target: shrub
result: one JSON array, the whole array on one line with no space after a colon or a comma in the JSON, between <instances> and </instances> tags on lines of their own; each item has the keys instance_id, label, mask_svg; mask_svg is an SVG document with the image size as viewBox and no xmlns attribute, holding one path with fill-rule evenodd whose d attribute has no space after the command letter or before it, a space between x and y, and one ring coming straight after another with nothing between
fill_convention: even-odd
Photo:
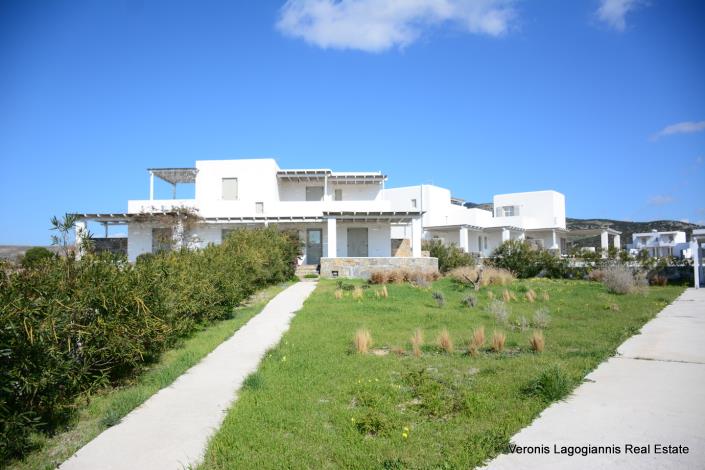
<instances>
[{"instance_id":1,"label":"shrub","mask_svg":"<svg viewBox=\"0 0 705 470\"><path fill-rule=\"evenodd\" d=\"M530 346L533 351L538 353L543 352L545 344L544 335L543 337L543 332L539 330L540 331L534 331L531 336L529 340Z\"/></svg>"},{"instance_id":2,"label":"shrub","mask_svg":"<svg viewBox=\"0 0 705 470\"><path fill-rule=\"evenodd\" d=\"M493 334L492 343L492 349L496 352L503 352L506 340L506 335L502 331L495 330Z\"/></svg>"},{"instance_id":3,"label":"shrub","mask_svg":"<svg viewBox=\"0 0 705 470\"><path fill-rule=\"evenodd\" d=\"M533 325L538 328L544 329L548 327L551 319L550 317L548 308L544 307L541 307L534 312L533 321Z\"/></svg>"},{"instance_id":4,"label":"shrub","mask_svg":"<svg viewBox=\"0 0 705 470\"><path fill-rule=\"evenodd\" d=\"M467 295L469 296L464 297L463 302L466 306L470 308L474 308L477 304L477 299L476 297L472 295Z\"/></svg>"},{"instance_id":5,"label":"shrub","mask_svg":"<svg viewBox=\"0 0 705 470\"><path fill-rule=\"evenodd\" d=\"M466 266L455 268L447 274L455 281L465 285L470 285L474 286L478 282L481 287L492 285L505 285L509 284L515 280L514 275L509 271L505 269L488 266L482 267L471 267ZM482 273L480 277L480 272Z\"/></svg>"},{"instance_id":6,"label":"shrub","mask_svg":"<svg viewBox=\"0 0 705 470\"><path fill-rule=\"evenodd\" d=\"M373 284L384 284L388 282L388 275L387 271L381 270L376 270L371 272L369 281Z\"/></svg>"},{"instance_id":7,"label":"shrub","mask_svg":"<svg viewBox=\"0 0 705 470\"><path fill-rule=\"evenodd\" d=\"M590 281L598 282L602 282L604 279L605 275L605 271L601 269L594 269L587 274L587 279Z\"/></svg>"},{"instance_id":8,"label":"shrub","mask_svg":"<svg viewBox=\"0 0 705 470\"><path fill-rule=\"evenodd\" d=\"M559 366L555 365L543 371L534 379L527 384L524 388L525 393L543 398L546 402L550 402L562 399L569 393L572 387L572 383L568 376Z\"/></svg>"},{"instance_id":9,"label":"shrub","mask_svg":"<svg viewBox=\"0 0 705 470\"><path fill-rule=\"evenodd\" d=\"M564 277L567 269L567 261L560 258L549 251L537 247L526 241L518 240L508 240L497 247L490 257L488 261L493 266L506 269L510 271L520 278L527 278L537 276L556 278Z\"/></svg>"},{"instance_id":10,"label":"shrub","mask_svg":"<svg viewBox=\"0 0 705 470\"><path fill-rule=\"evenodd\" d=\"M462 266L473 266L477 263L475 257L470 254L465 252L455 245L446 245L440 240L435 240L423 241L423 250L429 251L430 256L438 259L438 266L441 273L445 273L455 268Z\"/></svg>"},{"instance_id":11,"label":"shrub","mask_svg":"<svg viewBox=\"0 0 705 470\"><path fill-rule=\"evenodd\" d=\"M447 353L452 353L454 349L454 345L449 333L447 329L444 328L440 333L437 339L437 344L438 342L439 347Z\"/></svg>"},{"instance_id":12,"label":"shrub","mask_svg":"<svg viewBox=\"0 0 705 470\"><path fill-rule=\"evenodd\" d=\"M32 268L37 266L49 259L54 258L54 253L44 247L32 247L27 250L21 260L21 265L26 268Z\"/></svg>"},{"instance_id":13,"label":"shrub","mask_svg":"<svg viewBox=\"0 0 705 470\"><path fill-rule=\"evenodd\" d=\"M441 308L445 305L445 297L442 291L434 291L432 294L433 298L435 301L438 307Z\"/></svg>"},{"instance_id":14,"label":"shrub","mask_svg":"<svg viewBox=\"0 0 705 470\"><path fill-rule=\"evenodd\" d=\"M355 350L359 353L363 354L367 353L372 344L372 338L369 330L365 329L358 329L355 334L353 339Z\"/></svg>"},{"instance_id":15,"label":"shrub","mask_svg":"<svg viewBox=\"0 0 705 470\"><path fill-rule=\"evenodd\" d=\"M604 274L603 283L608 292L619 294L628 294L638 292L645 288L648 284L643 273L633 273L628 267L621 265L612 265L604 270Z\"/></svg>"},{"instance_id":16,"label":"shrub","mask_svg":"<svg viewBox=\"0 0 705 470\"><path fill-rule=\"evenodd\" d=\"M506 324L509 317L508 309L505 303L501 301L497 300L493 300L489 307L490 312L494 317L496 322L500 324Z\"/></svg>"},{"instance_id":17,"label":"shrub","mask_svg":"<svg viewBox=\"0 0 705 470\"><path fill-rule=\"evenodd\" d=\"M660 286L666 286L668 283L668 279L666 276L660 275L656 275L652 276L649 280L649 284L651 285Z\"/></svg>"},{"instance_id":18,"label":"shrub","mask_svg":"<svg viewBox=\"0 0 705 470\"><path fill-rule=\"evenodd\" d=\"M236 230L223 244L196 251L185 250L145 257L132 266L123 257L106 253L86 254L79 262L67 251L67 256L53 257L33 268L0 274L0 365L0 461L20 456L28 449L30 432L35 431L50 433L66 423L75 411L75 400L81 395L134 376L167 349L202 325L231 316L234 308L260 287L292 278L298 250L298 241L272 227L258 230Z\"/></svg>"},{"instance_id":19,"label":"shrub","mask_svg":"<svg viewBox=\"0 0 705 470\"><path fill-rule=\"evenodd\" d=\"M424 343L423 334L422 330L417 328L414 333L411 339L412 350L415 357L420 357L422 353L421 351L421 347Z\"/></svg>"}]
</instances>

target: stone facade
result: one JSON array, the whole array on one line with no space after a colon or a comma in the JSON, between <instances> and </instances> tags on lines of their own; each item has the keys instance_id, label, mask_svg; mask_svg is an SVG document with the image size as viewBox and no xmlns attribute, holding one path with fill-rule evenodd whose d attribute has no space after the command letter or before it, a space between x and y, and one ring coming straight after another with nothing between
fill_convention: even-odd
<instances>
[{"instance_id":1,"label":"stone facade","mask_svg":"<svg viewBox=\"0 0 705 470\"><path fill-rule=\"evenodd\" d=\"M373 271L389 271L403 269L414 271L433 272L438 272L438 258L426 257L370 257L366 258L356 257L339 257L337 258L321 258L321 277L330 278L338 277L345 278L357 278L368 279Z\"/></svg>"},{"instance_id":2,"label":"stone facade","mask_svg":"<svg viewBox=\"0 0 705 470\"><path fill-rule=\"evenodd\" d=\"M391 239L391 248L392 256L397 257L412 257L411 241L408 239Z\"/></svg>"}]
</instances>

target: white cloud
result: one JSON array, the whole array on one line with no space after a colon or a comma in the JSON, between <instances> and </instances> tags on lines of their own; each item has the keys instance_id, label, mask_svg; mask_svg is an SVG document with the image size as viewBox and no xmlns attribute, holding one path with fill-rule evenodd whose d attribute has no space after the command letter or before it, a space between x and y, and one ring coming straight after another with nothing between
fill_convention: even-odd
<instances>
[{"instance_id":1,"label":"white cloud","mask_svg":"<svg viewBox=\"0 0 705 470\"><path fill-rule=\"evenodd\" d=\"M656 140L662 137L679 134L683 134L700 132L705 130L705 121L693 122L695 121L686 121L667 126L658 132L652 135L652 140Z\"/></svg>"},{"instance_id":2,"label":"white cloud","mask_svg":"<svg viewBox=\"0 0 705 470\"><path fill-rule=\"evenodd\" d=\"M671 204L676 200L672 196L664 195L656 195L649 198L648 204L652 206L661 206Z\"/></svg>"},{"instance_id":3,"label":"white cloud","mask_svg":"<svg viewBox=\"0 0 705 470\"><path fill-rule=\"evenodd\" d=\"M368 52L380 52L391 48L408 46L418 39L427 28L444 23L454 23L467 32L498 37L507 33L515 17L514 0L288 0L283 6L276 26L283 34L302 39L321 48L356 49Z\"/></svg>"},{"instance_id":4,"label":"white cloud","mask_svg":"<svg viewBox=\"0 0 705 470\"><path fill-rule=\"evenodd\" d=\"M626 27L626 23L625 18L627 14L641 3L639 0L600 0L600 5L597 11L597 17L611 27L618 31L624 31Z\"/></svg>"}]
</instances>

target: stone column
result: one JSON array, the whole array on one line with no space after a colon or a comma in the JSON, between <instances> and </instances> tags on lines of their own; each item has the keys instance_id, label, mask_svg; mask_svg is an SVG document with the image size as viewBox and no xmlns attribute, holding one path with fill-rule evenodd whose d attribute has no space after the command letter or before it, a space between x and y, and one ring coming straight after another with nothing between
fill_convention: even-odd
<instances>
[{"instance_id":1,"label":"stone column","mask_svg":"<svg viewBox=\"0 0 705 470\"><path fill-rule=\"evenodd\" d=\"M468 235L468 229L466 226L462 226L459 230L459 248L465 252L469 252Z\"/></svg>"},{"instance_id":2,"label":"stone column","mask_svg":"<svg viewBox=\"0 0 705 470\"><path fill-rule=\"evenodd\" d=\"M412 257L421 257L421 246L422 228L421 217L417 217L412 220L412 241L411 239L412 247Z\"/></svg>"},{"instance_id":3,"label":"stone column","mask_svg":"<svg viewBox=\"0 0 705 470\"><path fill-rule=\"evenodd\" d=\"M609 246L609 235L607 231L603 230L601 234L601 246L602 256L603 258L607 258L607 254Z\"/></svg>"},{"instance_id":4,"label":"stone column","mask_svg":"<svg viewBox=\"0 0 705 470\"><path fill-rule=\"evenodd\" d=\"M150 201L154 200L154 174L151 170L150 173L150 184L149 197Z\"/></svg>"},{"instance_id":5,"label":"stone column","mask_svg":"<svg viewBox=\"0 0 705 470\"><path fill-rule=\"evenodd\" d=\"M552 230L552 241L551 250L560 250L560 248L557 241L557 235L555 230Z\"/></svg>"},{"instance_id":6,"label":"stone column","mask_svg":"<svg viewBox=\"0 0 705 470\"><path fill-rule=\"evenodd\" d=\"M85 253L85 249L84 242L88 234L86 221L80 220L75 223L74 229L75 231L75 251L76 259L80 259Z\"/></svg>"},{"instance_id":7,"label":"stone column","mask_svg":"<svg viewBox=\"0 0 705 470\"><path fill-rule=\"evenodd\" d=\"M327 251L326 256L329 258L337 258L337 228L336 219L333 217L329 217L327 220Z\"/></svg>"}]
</instances>

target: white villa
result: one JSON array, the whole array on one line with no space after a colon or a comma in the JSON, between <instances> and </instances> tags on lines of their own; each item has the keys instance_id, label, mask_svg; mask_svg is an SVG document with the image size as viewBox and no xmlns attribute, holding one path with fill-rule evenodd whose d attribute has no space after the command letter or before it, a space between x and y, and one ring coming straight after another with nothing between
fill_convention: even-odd
<instances>
[{"instance_id":1,"label":"white villa","mask_svg":"<svg viewBox=\"0 0 705 470\"><path fill-rule=\"evenodd\" d=\"M201 220L179 239L195 249L211 243L220 243L229 230L239 227L251 227L275 224L280 228L297 231L304 248L300 264L320 265L322 274L330 276L365 276L372 269L412 266L421 269L437 269L437 259L422 256L421 244L423 239L438 238L447 243L455 243L465 251L487 256L504 240L525 239L549 249L565 252L566 242L565 197L556 191L542 191L497 195L493 197L494 212L477 208L467 208L446 189L431 185L385 188L387 176L379 172L338 172L327 169L281 169L274 159L198 160L193 168L149 168L150 182L149 199L128 201L127 213L79 213L80 221L77 225L77 246L85 232L87 221L103 224L107 238L109 225L127 225L127 256L131 262L143 253L150 253L162 248L158 234L165 229L153 215L162 215L183 207L197 210ZM195 183L194 199L155 199L155 177L173 185Z\"/></svg>"},{"instance_id":2,"label":"white villa","mask_svg":"<svg viewBox=\"0 0 705 470\"><path fill-rule=\"evenodd\" d=\"M686 240L686 233L683 231L667 231L661 232L654 230L653 231L644 233L634 233L632 237L632 243L629 248L635 252L643 250L647 250L649 256L656 257L673 256L678 257L691 258L691 253L690 244Z\"/></svg>"}]
</instances>

